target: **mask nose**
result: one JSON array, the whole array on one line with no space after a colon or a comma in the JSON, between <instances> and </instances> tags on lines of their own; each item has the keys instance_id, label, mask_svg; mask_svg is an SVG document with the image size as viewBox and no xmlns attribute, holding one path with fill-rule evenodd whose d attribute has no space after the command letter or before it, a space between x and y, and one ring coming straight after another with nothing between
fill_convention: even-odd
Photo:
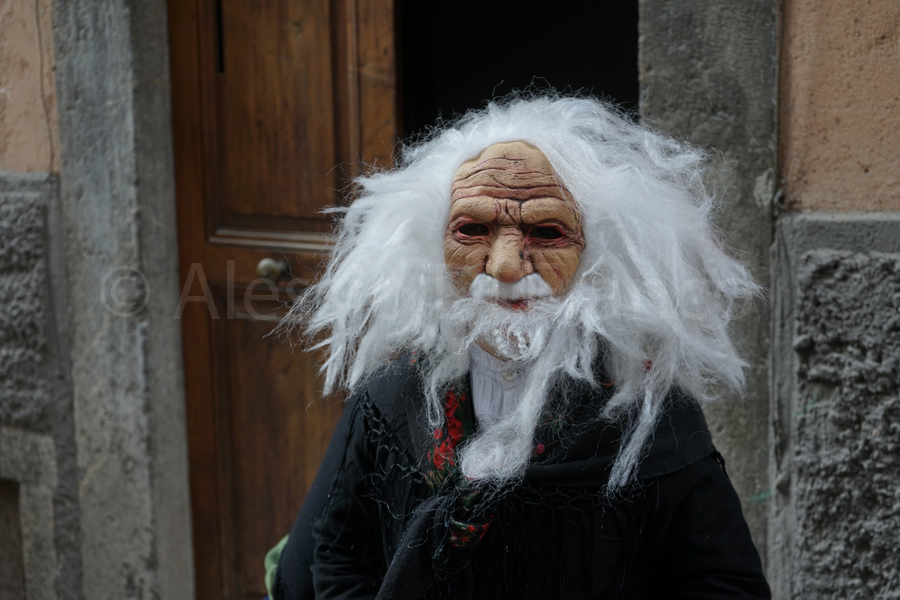
<instances>
[{"instance_id":1,"label":"mask nose","mask_svg":"<svg viewBox=\"0 0 900 600\"><path fill-rule=\"evenodd\" d=\"M524 248L524 239L522 233L516 229L512 231L502 231L493 242L485 268L485 273L504 283L513 283L532 273L533 269L530 260L525 257Z\"/></svg>"}]
</instances>

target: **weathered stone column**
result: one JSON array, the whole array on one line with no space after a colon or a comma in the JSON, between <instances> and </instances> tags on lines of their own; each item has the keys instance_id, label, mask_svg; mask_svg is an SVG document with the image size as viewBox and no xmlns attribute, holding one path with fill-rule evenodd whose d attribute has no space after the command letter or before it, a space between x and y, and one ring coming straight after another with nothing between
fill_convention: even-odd
<instances>
[{"instance_id":1,"label":"weathered stone column","mask_svg":"<svg viewBox=\"0 0 900 600\"><path fill-rule=\"evenodd\" d=\"M713 150L714 173L709 183L719 190L725 203L716 220L726 243L740 259L749 264L759 284L770 287L770 246L772 238L772 204L776 189L776 37L778 4L775 0L740 2L721 0L640 0L640 49L641 113L643 120L676 137ZM726 397L718 404L705 407L715 443L726 459L728 472L739 495L754 540L765 562L766 544L766 500L771 494L767 473L769 428L768 356L770 303L763 300L748 306L735 326L736 339L750 365L747 375L747 390L743 399Z\"/></svg>"},{"instance_id":2,"label":"weathered stone column","mask_svg":"<svg viewBox=\"0 0 900 600\"><path fill-rule=\"evenodd\" d=\"M67 325L79 486L83 599L118 600L125 598L192 598L193 585L180 323L173 318L179 296L166 7L165 0L55 0L53 10L60 149L60 209L68 282Z\"/></svg>"}]
</instances>

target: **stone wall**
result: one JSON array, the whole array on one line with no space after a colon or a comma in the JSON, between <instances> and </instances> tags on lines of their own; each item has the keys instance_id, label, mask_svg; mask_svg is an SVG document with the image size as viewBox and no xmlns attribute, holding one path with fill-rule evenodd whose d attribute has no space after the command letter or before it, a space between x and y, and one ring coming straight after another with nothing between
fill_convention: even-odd
<instances>
[{"instance_id":1,"label":"stone wall","mask_svg":"<svg viewBox=\"0 0 900 600\"><path fill-rule=\"evenodd\" d=\"M99 2L55 0L21 0L0 2L0 480L14 482L4 486L9 515L18 514L14 539L0 538L4 557L10 549L22 556L23 584L1 590L34 599L193 598L193 586L180 324L174 317L179 292L172 156L166 4L165 0Z\"/></svg>"},{"instance_id":2,"label":"stone wall","mask_svg":"<svg viewBox=\"0 0 900 600\"><path fill-rule=\"evenodd\" d=\"M859 599L897 599L900 588L900 441L900 215L893 213L821 213L789 214L779 221L776 250L777 284L775 382L773 477L775 485L770 527L770 574L776 598Z\"/></svg>"},{"instance_id":3,"label":"stone wall","mask_svg":"<svg viewBox=\"0 0 900 600\"><path fill-rule=\"evenodd\" d=\"M773 254L775 266L772 379L773 441L770 476L775 491L770 503L769 572L776 598L871 599L900 598L900 459L900 211L900 135L900 5L891 0L869 0L862 2L791 0L784 3L781 64L780 183L788 212L779 217Z\"/></svg>"},{"instance_id":4,"label":"stone wall","mask_svg":"<svg viewBox=\"0 0 900 600\"><path fill-rule=\"evenodd\" d=\"M66 273L59 204L59 162L53 34L50 0L7 0L0 11L0 479L16 482L19 520L17 525L21 546L12 549L22 555L25 579L18 588L29 599L82 599L81 531L79 521L78 481L66 334L67 306Z\"/></svg>"},{"instance_id":5,"label":"stone wall","mask_svg":"<svg viewBox=\"0 0 900 600\"><path fill-rule=\"evenodd\" d=\"M19 483L20 524L25 576L25 592L27 599L80 598L81 570L76 468L70 385L68 379L64 326L59 325L65 317L65 277L60 242L57 176L47 173L20 173L1 171L0 176L0 307L0 427L0 478Z\"/></svg>"},{"instance_id":6,"label":"stone wall","mask_svg":"<svg viewBox=\"0 0 900 600\"><path fill-rule=\"evenodd\" d=\"M21 552L23 572L22 583L17 591L6 588L5 582L0 583L0 591L17 594L8 600L53 600L66 595L56 593L62 581L56 577L58 567L54 512L55 504L54 499L58 484L54 443L51 436L0 425L0 480L14 481L18 484L19 524L21 535L21 547L15 549ZM0 543L9 543L9 539Z\"/></svg>"},{"instance_id":7,"label":"stone wall","mask_svg":"<svg viewBox=\"0 0 900 600\"><path fill-rule=\"evenodd\" d=\"M0 424L47 433L51 429L49 413L51 398L50 382L47 376L48 310L45 296L48 288L46 227L46 213L55 191L54 179L47 175L28 176L6 173L0 180L2 187L0 194L0 304L4 309L0 316Z\"/></svg>"}]
</instances>

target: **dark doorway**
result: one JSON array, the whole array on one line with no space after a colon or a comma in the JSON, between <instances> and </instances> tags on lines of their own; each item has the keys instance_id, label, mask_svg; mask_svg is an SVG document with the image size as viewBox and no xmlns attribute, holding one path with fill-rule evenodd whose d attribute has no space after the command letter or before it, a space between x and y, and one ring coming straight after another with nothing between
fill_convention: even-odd
<instances>
[{"instance_id":1,"label":"dark doorway","mask_svg":"<svg viewBox=\"0 0 900 600\"><path fill-rule=\"evenodd\" d=\"M400 94L404 136L420 133L440 116L446 119L470 109L483 107L486 100L532 86L541 89L552 87L561 91L583 91L615 102L630 110L638 107L638 0L607 1L529 2L505 0L465 0L443 1L399 0L398 5Z\"/></svg>"}]
</instances>

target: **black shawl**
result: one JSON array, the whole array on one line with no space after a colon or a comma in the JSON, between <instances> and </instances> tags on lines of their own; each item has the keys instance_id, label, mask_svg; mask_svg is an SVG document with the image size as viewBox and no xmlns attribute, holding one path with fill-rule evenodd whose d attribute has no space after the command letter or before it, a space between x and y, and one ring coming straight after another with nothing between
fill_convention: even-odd
<instances>
[{"instance_id":1,"label":"black shawl","mask_svg":"<svg viewBox=\"0 0 900 600\"><path fill-rule=\"evenodd\" d=\"M477 494L455 474L435 489L427 481L429 466L423 459L434 446L434 434L425 425L421 381L413 361L405 356L377 375L349 401L321 467L279 560L272 600L341 599L413 600L419 598L473 599L690 598L770 598L770 594L736 496L697 403L674 391L643 458L634 486L610 499L603 490L619 447L623 431L597 419L611 387L567 386L568 401L550 406L567 407L567 422L546 424L537 431L536 445L542 448L520 482L499 491ZM456 529L475 531L474 537L463 544L451 544Z\"/></svg>"}]
</instances>

